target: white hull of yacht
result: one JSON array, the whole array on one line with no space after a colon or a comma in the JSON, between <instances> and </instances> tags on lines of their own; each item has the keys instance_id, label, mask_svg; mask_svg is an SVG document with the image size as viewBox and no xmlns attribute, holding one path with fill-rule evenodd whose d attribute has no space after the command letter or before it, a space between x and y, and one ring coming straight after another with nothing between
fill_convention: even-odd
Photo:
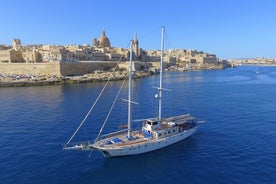
<instances>
[{"instance_id":1,"label":"white hull of yacht","mask_svg":"<svg viewBox=\"0 0 276 184\"><path fill-rule=\"evenodd\" d=\"M150 139L142 143L133 145L123 146L124 147L113 145L115 146L107 148L105 147L94 147L94 149L96 149L102 152L105 157L110 157L123 156L139 154L149 152L160 149L180 141L185 139L192 135L197 129L197 126L194 127L177 134L163 138L157 139Z\"/></svg>"}]
</instances>

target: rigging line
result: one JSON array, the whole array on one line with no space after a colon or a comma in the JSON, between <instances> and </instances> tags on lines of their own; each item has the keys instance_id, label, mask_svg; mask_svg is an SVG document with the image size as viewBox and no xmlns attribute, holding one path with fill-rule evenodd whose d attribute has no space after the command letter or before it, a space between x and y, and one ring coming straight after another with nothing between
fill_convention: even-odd
<instances>
[{"instance_id":1,"label":"rigging line","mask_svg":"<svg viewBox=\"0 0 276 184\"><path fill-rule=\"evenodd\" d=\"M101 128L99 133L94 142L96 142L99 138L107 121L108 120L111 113L114 107L115 103L116 103L118 98L123 86L124 86L124 84L126 80L125 78L115 98L109 111L103 124Z\"/></svg>"},{"instance_id":2,"label":"rigging line","mask_svg":"<svg viewBox=\"0 0 276 184\"><path fill-rule=\"evenodd\" d=\"M66 144L67 145L69 144L74 137L78 132L83 125L93 109L97 103L105 89L108 83L107 81L105 85L103 88L97 98L92 106L88 112L85 117L80 124L74 133L71 137Z\"/></svg>"},{"instance_id":3,"label":"rigging line","mask_svg":"<svg viewBox=\"0 0 276 184\"><path fill-rule=\"evenodd\" d=\"M173 98L172 100L172 94L170 94L169 97L170 99L170 103L169 101L170 105L169 103L170 109L169 115L172 116L172 105L173 101L172 103Z\"/></svg>"},{"instance_id":4,"label":"rigging line","mask_svg":"<svg viewBox=\"0 0 276 184\"><path fill-rule=\"evenodd\" d=\"M96 99L94 103L88 112L85 117L80 124L74 133L65 145L65 146L69 144L78 132L80 129L84 124L86 120L89 116L92 111L100 98L102 95L104 91L111 79L120 63L122 62L122 57L124 56L121 56L119 61L113 70L112 74L108 79L106 83L102 89L100 93Z\"/></svg>"},{"instance_id":5,"label":"rigging line","mask_svg":"<svg viewBox=\"0 0 276 184\"><path fill-rule=\"evenodd\" d=\"M167 46L168 44L167 49L172 49L173 48L168 35L167 32L168 31L165 31L165 35Z\"/></svg>"}]
</instances>

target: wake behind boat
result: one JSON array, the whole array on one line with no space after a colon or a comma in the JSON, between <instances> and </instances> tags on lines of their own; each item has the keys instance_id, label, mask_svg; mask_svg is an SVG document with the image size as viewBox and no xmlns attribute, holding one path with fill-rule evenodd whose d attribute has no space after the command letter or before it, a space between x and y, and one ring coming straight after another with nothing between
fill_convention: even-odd
<instances>
[{"instance_id":1,"label":"wake behind boat","mask_svg":"<svg viewBox=\"0 0 276 184\"><path fill-rule=\"evenodd\" d=\"M132 40L130 46L130 58L129 71L128 100L126 100L128 103L128 125L126 129L108 134L104 135L101 135L105 122L103 125L94 143L89 143L81 144L69 147L68 145L76 134L92 110L99 97L96 101L83 121L64 147L64 149L98 150L103 153L106 157L131 155L144 153L156 150L167 146L185 139L193 134L197 129L199 121L194 117L189 114L184 114L166 118L162 118L162 90L165 90L162 88L163 66L164 44L164 34L165 28L162 26L161 52L160 69L160 83L158 89L159 93L155 96L158 98L159 107L158 112L158 117L156 118L147 119L142 121L142 128L138 129L132 130L132 104L135 103L132 99Z\"/></svg>"}]
</instances>

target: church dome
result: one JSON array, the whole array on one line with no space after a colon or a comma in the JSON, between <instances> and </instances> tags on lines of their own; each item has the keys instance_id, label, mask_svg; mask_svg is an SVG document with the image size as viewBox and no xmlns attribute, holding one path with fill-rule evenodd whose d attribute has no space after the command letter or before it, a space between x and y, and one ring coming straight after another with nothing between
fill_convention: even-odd
<instances>
[{"instance_id":1,"label":"church dome","mask_svg":"<svg viewBox=\"0 0 276 184\"><path fill-rule=\"evenodd\" d=\"M108 38L106 37L105 32L103 29L102 35L99 37L98 41L98 45L101 47L110 47L110 42Z\"/></svg>"}]
</instances>

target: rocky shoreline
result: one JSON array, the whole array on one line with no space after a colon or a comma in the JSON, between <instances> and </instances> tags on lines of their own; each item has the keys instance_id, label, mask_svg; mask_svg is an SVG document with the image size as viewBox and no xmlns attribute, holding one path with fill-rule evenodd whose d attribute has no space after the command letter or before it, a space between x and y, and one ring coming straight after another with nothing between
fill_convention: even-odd
<instances>
[{"instance_id":1,"label":"rocky shoreline","mask_svg":"<svg viewBox=\"0 0 276 184\"><path fill-rule=\"evenodd\" d=\"M68 76L46 75L25 75L11 74L13 75L0 74L0 87L10 87L31 86L54 85L63 84L73 84L82 83L97 82L101 82L109 80L109 79L113 81L125 79L128 75L128 71L126 69L122 69L114 72L103 70L97 70L92 73L84 74L85 75ZM212 70L223 69L226 67L230 67L222 64L218 65L207 65L199 66L195 65L188 68L181 66L176 66L174 65L165 67L165 70L182 72L186 71L203 70ZM136 70L133 75L133 78L141 78L146 77L157 74L159 72L158 67L151 67L146 69L140 69Z\"/></svg>"},{"instance_id":2,"label":"rocky shoreline","mask_svg":"<svg viewBox=\"0 0 276 184\"><path fill-rule=\"evenodd\" d=\"M125 79L128 75L128 71L118 71L114 72L107 72L93 73L87 74L80 76L56 76L36 75L38 76L32 75L0 75L0 87L10 87L31 86L51 85L62 84L75 84L80 83L97 82L101 82L106 81L110 78L111 81L121 80ZM133 73L133 78L141 78L156 74L156 72L150 71L137 71Z\"/></svg>"}]
</instances>

